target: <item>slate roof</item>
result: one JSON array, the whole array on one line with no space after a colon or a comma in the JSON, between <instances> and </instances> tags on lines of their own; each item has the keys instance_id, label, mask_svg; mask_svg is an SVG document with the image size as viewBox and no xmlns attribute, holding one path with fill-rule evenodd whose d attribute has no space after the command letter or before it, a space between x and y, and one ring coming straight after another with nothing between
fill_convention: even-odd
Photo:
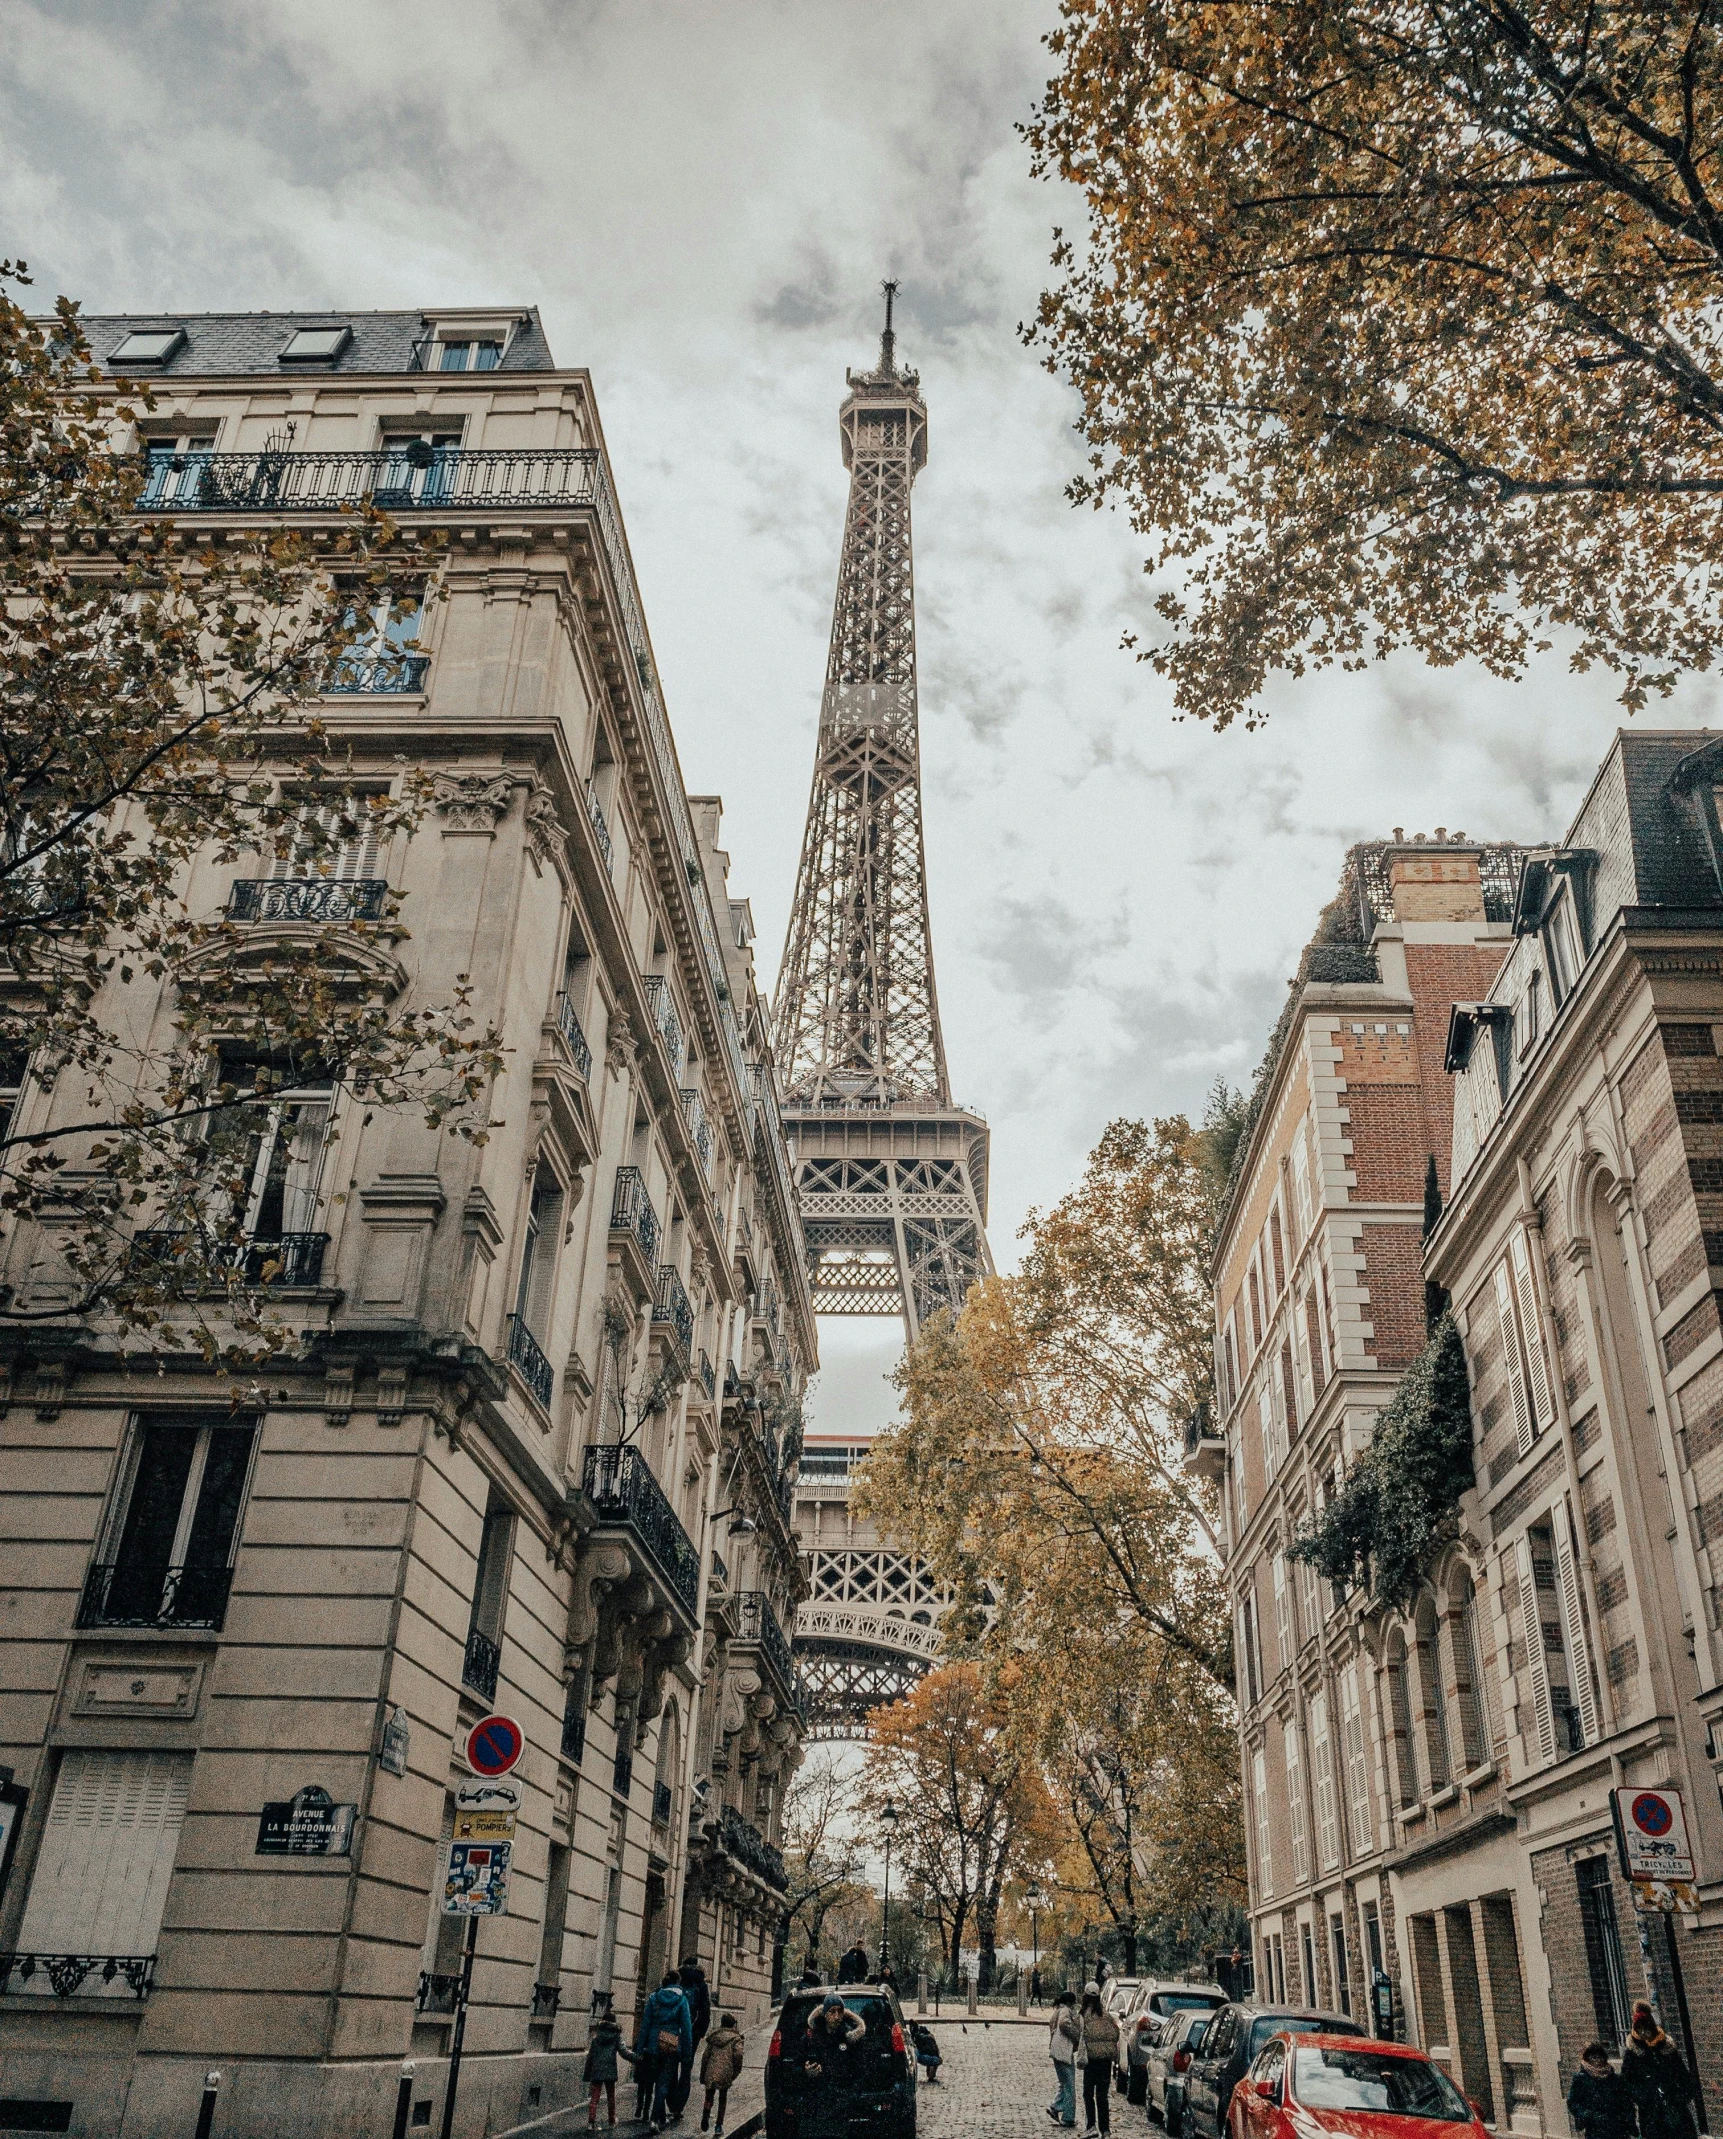
<instances>
[{"instance_id":1,"label":"slate roof","mask_svg":"<svg viewBox=\"0 0 1723 2139\"><path fill-rule=\"evenodd\" d=\"M280 377L403 373L419 369L414 350L444 313L343 311L334 310L229 314L173 313L85 316L84 325L95 363L106 372L110 355L129 331L182 328L186 342L165 365L145 364L116 366L116 375L159 376L265 374ZM519 318L498 369L506 373L544 371L555 367L536 308L499 306L488 316ZM352 337L335 363L280 363L279 354L297 328L349 325Z\"/></svg>"}]
</instances>

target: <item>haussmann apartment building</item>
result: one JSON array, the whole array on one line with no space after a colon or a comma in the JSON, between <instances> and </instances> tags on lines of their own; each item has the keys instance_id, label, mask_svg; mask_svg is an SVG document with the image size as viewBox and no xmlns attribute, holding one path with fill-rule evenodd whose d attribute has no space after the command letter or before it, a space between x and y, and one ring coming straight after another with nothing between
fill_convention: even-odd
<instances>
[{"instance_id":1,"label":"haussmann apartment building","mask_svg":"<svg viewBox=\"0 0 1723 2139\"><path fill-rule=\"evenodd\" d=\"M1430 2049L1499 2130L1566 2132L1565 2092L1586 2041L1622 2043L1633 1999L1648 1995L1703 2081L1710 2123L1723 2109L1723 1591L1711 1549L1723 1533L1723 738L1699 731L1620 733L1562 845L1512 850L1440 839L1358 848L1289 1002L1216 1259L1222 1434L1192 1437L1190 1462L1223 1480L1237 1621L1242 1750L1258 1990L1347 2009ZM1338 1594L1285 1552L1309 1512L1334 1490L1443 1303L1451 1304L1470 1376L1474 1474L1407 1610ZM1617 1860L1609 1793L1634 1786L1679 1790L1698 1863L1696 1910L1640 1913Z\"/></svg>"},{"instance_id":2,"label":"haussmann apartment building","mask_svg":"<svg viewBox=\"0 0 1723 2139\"><path fill-rule=\"evenodd\" d=\"M487 1144L440 1137L403 1110L365 1117L338 1085L291 1094L257 1161L275 1190L257 1204L279 1311L301 1332L250 1407L180 1354L158 1374L123 1365L98 1323L68 1319L5 1335L0 1363L0 1753L12 1843L0 1904L0 2087L9 2127L142 2139L193 2130L206 2070L222 2072L217 2130L307 2139L390 2130L403 2059L413 2062L409 2128L440 2124L463 1923L440 1910L467 1730L492 1709L519 1720L526 1742L508 1910L479 1926L456 2131L498 2131L574 2101L591 2016L608 2005L631 2028L645 1988L689 1952L745 2023L767 2010L782 1919L781 1800L803 1733L788 1637L803 1580L787 1515L815 1331L745 902L730 893L716 799L684 792L588 375L555 366L533 311L104 318L87 323L103 371L150 379L155 407L121 446L149 460L142 509L189 541L282 521L315 536L374 498L401 529L399 600L420 613L344 656L319 710L357 786L388 790L415 767L433 796L412 836L334 857L301 882L288 864L194 868L187 900L234 920L237 964L400 903L402 939L354 938L355 984L398 1007L447 1000L460 973L510 1051ZM54 1281L42 1240L16 1225L0 1239L0 1281L24 1301ZM293 1806L335 1845L319 1855L270 1848ZM70 1097L27 1078L19 1127L50 1125ZM333 1128L346 1194L317 1176Z\"/></svg>"}]
</instances>

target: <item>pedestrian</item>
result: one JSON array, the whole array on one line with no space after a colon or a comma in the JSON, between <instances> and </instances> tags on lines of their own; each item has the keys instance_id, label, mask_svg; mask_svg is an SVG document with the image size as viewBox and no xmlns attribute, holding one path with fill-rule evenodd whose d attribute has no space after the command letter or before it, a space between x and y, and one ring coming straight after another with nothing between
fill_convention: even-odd
<instances>
[{"instance_id":1,"label":"pedestrian","mask_svg":"<svg viewBox=\"0 0 1723 2139\"><path fill-rule=\"evenodd\" d=\"M1098 1979L1086 1984L1079 2020L1084 2053L1083 2094L1086 2132L1110 2132L1110 2098L1119 2038L1118 2023L1103 2008Z\"/></svg>"},{"instance_id":2,"label":"pedestrian","mask_svg":"<svg viewBox=\"0 0 1723 2139\"><path fill-rule=\"evenodd\" d=\"M607 2098L609 2128L614 2129L616 2122L616 2091L619 2058L633 2062L633 2054L623 2044L621 2027L608 2008L599 2015L591 2031L582 2076L589 2088L589 2130L596 2130L601 2091Z\"/></svg>"},{"instance_id":3,"label":"pedestrian","mask_svg":"<svg viewBox=\"0 0 1723 2139\"><path fill-rule=\"evenodd\" d=\"M1595 2041L1586 2046L1566 2100L1571 2122L1582 2139L1632 2139L1635 2129L1635 2105L1625 2082L1612 2068L1605 2044Z\"/></svg>"},{"instance_id":4,"label":"pedestrian","mask_svg":"<svg viewBox=\"0 0 1723 2139\"><path fill-rule=\"evenodd\" d=\"M802 2101L798 2127L802 2139L834 2139L847 2132L853 2054L866 2039L866 2025L860 2015L847 2009L841 1994L836 1989L827 1992L811 2018L795 2051L802 2078Z\"/></svg>"},{"instance_id":5,"label":"pedestrian","mask_svg":"<svg viewBox=\"0 0 1723 2139\"><path fill-rule=\"evenodd\" d=\"M660 1987L647 2000L643 2007L636 2050L650 2055L654 2061L650 2122L654 2131L662 2131L675 2117L668 2098L683 2063L692 2055L692 2036L689 2006L676 1971L667 1972Z\"/></svg>"},{"instance_id":6,"label":"pedestrian","mask_svg":"<svg viewBox=\"0 0 1723 2139\"><path fill-rule=\"evenodd\" d=\"M897 1979L893 1970L888 1963L882 1966L874 1978L876 1985L889 1989L895 1993L897 1989Z\"/></svg>"},{"instance_id":7,"label":"pedestrian","mask_svg":"<svg viewBox=\"0 0 1723 2139\"><path fill-rule=\"evenodd\" d=\"M1076 2112L1075 2087L1076 2055L1080 2045L1080 2034L1075 2011L1075 1997L1071 1991L1063 1991L1055 2002L1049 2032L1049 2054L1054 2065L1057 2092L1055 2101L1047 2109L1048 2119L1065 2128L1074 2127Z\"/></svg>"},{"instance_id":8,"label":"pedestrian","mask_svg":"<svg viewBox=\"0 0 1723 2139\"><path fill-rule=\"evenodd\" d=\"M802 1989L819 1988L822 1980L815 1955L810 1952L806 1959L797 1987Z\"/></svg>"},{"instance_id":9,"label":"pedestrian","mask_svg":"<svg viewBox=\"0 0 1723 2139\"><path fill-rule=\"evenodd\" d=\"M706 2043L700 2069L700 2078L705 2094L700 2127L703 2132L708 2129L716 2097L715 2139L722 2139L728 2092L742 2071L743 2059L742 2038L733 2016L725 2012Z\"/></svg>"},{"instance_id":10,"label":"pedestrian","mask_svg":"<svg viewBox=\"0 0 1723 2139\"><path fill-rule=\"evenodd\" d=\"M935 2037L926 2025L918 2021L911 2024L911 2040L916 2060L926 2084L937 2084L942 2057Z\"/></svg>"},{"instance_id":11,"label":"pedestrian","mask_svg":"<svg viewBox=\"0 0 1723 2139\"><path fill-rule=\"evenodd\" d=\"M1038 2006L1042 2001L1043 1995L1041 1975L1038 1966L1032 1969L1030 1984L1031 2002Z\"/></svg>"},{"instance_id":12,"label":"pedestrian","mask_svg":"<svg viewBox=\"0 0 1723 2139\"><path fill-rule=\"evenodd\" d=\"M689 2056L682 2062L672 2083L667 2100L673 2118L678 2118L685 2112L692 2086L694 2058L698 2056L710 2025L711 2013L710 1993L703 1970L694 1956L682 1961L677 1977L689 2006L691 2026L691 2048Z\"/></svg>"},{"instance_id":13,"label":"pedestrian","mask_svg":"<svg viewBox=\"0 0 1723 2139\"><path fill-rule=\"evenodd\" d=\"M1695 2082L1673 2043L1661 2027L1649 2002L1637 2001L1633 2008L1631 2032L1622 2057L1621 2076L1637 2111L1641 2139L1692 2139L1695 2128L1690 2109L1696 2094Z\"/></svg>"},{"instance_id":14,"label":"pedestrian","mask_svg":"<svg viewBox=\"0 0 1723 2139\"><path fill-rule=\"evenodd\" d=\"M866 1983L868 1972L868 1957L865 1949L859 1940L840 1957L836 1981L841 1985Z\"/></svg>"}]
</instances>

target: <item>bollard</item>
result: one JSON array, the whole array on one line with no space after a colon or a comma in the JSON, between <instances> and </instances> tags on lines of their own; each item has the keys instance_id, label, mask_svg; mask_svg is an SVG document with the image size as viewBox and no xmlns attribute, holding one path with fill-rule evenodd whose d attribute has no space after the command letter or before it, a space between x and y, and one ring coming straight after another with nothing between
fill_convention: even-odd
<instances>
[{"instance_id":1,"label":"bollard","mask_svg":"<svg viewBox=\"0 0 1723 2139\"><path fill-rule=\"evenodd\" d=\"M1017 2008L1020 2019L1028 2016L1028 1980L1019 1969L1017 1980Z\"/></svg>"},{"instance_id":2,"label":"bollard","mask_svg":"<svg viewBox=\"0 0 1723 2139\"><path fill-rule=\"evenodd\" d=\"M975 2016L978 2010L978 1978L972 1975L968 1979L968 2010L970 2015Z\"/></svg>"},{"instance_id":3,"label":"bollard","mask_svg":"<svg viewBox=\"0 0 1723 2139\"><path fill-rule=\"evenodd\" d=\"M415 2065L410 2059L402 2063L395 2112L392 2139L406 2139L412 2100Z\"/></svg>"},{"instance_id":4,"label":"bollard","mask_svg":"<svg viewBox=\"0 0 1723 2139\"><path fill-rule=\"evenodd\" d=\"M924 2016L927 2011L927 1993L928 1987L926 1970L922 1970L918 1975L917 1994L917 2013Z\"/></svg>"},{"instance_id":5,"label":"bollard","mask_svg":"<svg viewBox=\"0 0 1723 2139\"><path fill-rule=\"evenodd\" d=\"M210 2139L221 2075L218 2070L206 2071L203 2091L195 2131L195 2139Z\"/></svg>"}]
</instances>

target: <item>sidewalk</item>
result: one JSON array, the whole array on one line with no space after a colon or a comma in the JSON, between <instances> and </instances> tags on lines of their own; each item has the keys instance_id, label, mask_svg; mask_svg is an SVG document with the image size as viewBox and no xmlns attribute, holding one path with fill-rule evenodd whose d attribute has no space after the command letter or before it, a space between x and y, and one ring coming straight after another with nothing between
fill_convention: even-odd
<instances>
[{"instance_id":1,"label":"sidewalk","mask_svg":"<svg viewBox=\"0 0 1723 2139\"><path fill-rule=\"evenodd\" d=\"M764 2123L765 2058L773 2027L770 2019L744 2035L744 2063L742 2073L728 2094L724 2139L755 2139ZM563 2139L588 2130L585 2100L493 2135L493 2139ZM652 2127L624 2112L633 2108L636 2087L625 2069L617 2087L618 2118L614 2129L615 2139L647 2139ZM697 2077L699 2057L686 2111L668 2130L677 2139L698 2139L704 2094ZM608 2133L601 2101L599 2133Z\"/></svg>"}]
</instances>

